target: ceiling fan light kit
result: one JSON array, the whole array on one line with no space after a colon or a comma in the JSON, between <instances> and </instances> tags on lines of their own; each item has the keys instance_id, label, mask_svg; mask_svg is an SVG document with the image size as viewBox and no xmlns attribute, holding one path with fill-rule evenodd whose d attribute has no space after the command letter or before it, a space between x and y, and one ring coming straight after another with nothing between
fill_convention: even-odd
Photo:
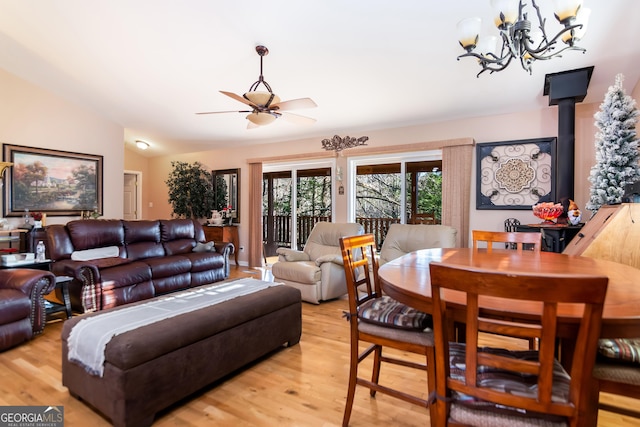
<instances>
[{"instance_id":1,"label":"ceiling fan light kit","mask_svg":"<svg viewBox=\"0 0 640 427\"><path fill-rule=\"evenodd\" d=\"M275 114L256 112L252 112L246 116L246 119L258 126L262 126L267 125L273 122L277 118Z\"/></svg>"},{"instance_id":2,"label":"ceiling fan light kit","mask_svg":"<svg viewBox=\"0 0 640 427\"><path fill-rule=\"evenodd\" d=\"M545 28L546 19L542 17L540 9L535 0L530 1L537 17L538 27L534 30L525 8L526 4L521 0L489 0L495 14L494 22L499 31L499 36L480 36L482 21L478 17L464 19L457 24L459 43L466 52L457 58L475 57L482 69L477 76L486 71L491 73L505 69L515 57L519 61L523 69L531 73L534 60L545 60L560 56L565 50L576 50L585 53L585 49L574 45L585 35L590 10L582 7L583 0L554 0L555 10L554 16L563 27L553 38L548 37ZM558 45L559 39L564 42L566 46ZM502 41L501 47L498 38Z\"/></svg>"},{"instance_id":3,"label":"ceiling fan light kit","mask_svg":"<svg viewBox=\"0 0 640 427\"><path fill-rule=\"evenodd\" d=\"M256 51L260 57L260 74L258 80L251 85L248 91L241 96L231 92L221 91L220 92L252 108L249 110L241 110L236 112L243 113L250 113L244 117L249 121L247 128L251 129L273 123L277 118L283 118L294 123L301 124L313 124L316 120L312 118L286 112L289 110L318 107L314 101L309 98L302 98L290 100L282 102L279 96L274 94L268 83L264 80L263 73L263 57L267 55L269 51L265 46L257 45ZM219 111L215 112L204 112L195 114L213 114L235 112L233 111ZM259 85L263 85L266 91L258 91Z\"/></svg>"}]
</instances>

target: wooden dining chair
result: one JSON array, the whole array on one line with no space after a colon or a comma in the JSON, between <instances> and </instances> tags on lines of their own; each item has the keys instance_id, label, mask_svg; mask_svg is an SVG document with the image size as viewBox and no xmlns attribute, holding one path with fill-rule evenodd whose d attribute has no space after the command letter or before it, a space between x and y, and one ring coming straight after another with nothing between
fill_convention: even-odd
<instances>
[{"instance_id":1,"label":"wooden dining chair","mask_svg":"<svg viewBox=\"0 0 640 427\"><path fill-rule=\"evenodd\" d=\"M485 272L472 267L451 267L439 262L431 262L430 268L436 360L436 413L433 426L458 425L506 425L518 426L525 419L533 425L541 425L550 420L566 421L568 426L576 426L587 417L597 417L597 410L592 403L592 372L596 355L608 278L583 275L535 275L512 272ZM555 347L558 305L571 304L582 316L576 331L575 351L570 371L566 372L554 356ZM505 318L494 319L484 316L479 309L483 299L489 297L504 300L504 306L508 308L510 300L524 300L540 310L538 315L532 315L529 323L518 323ZM518 351L498 348L478 347L478 335L482 331L524 338L539 338L541 349ZM466 344L450 343L447 338L452 317L466 320Z\"/></svg>"},{"instance_id":2,"label":"wooden dining chair","mask_svg":"<svg viewBox=\"0 0 640 427\"><path fill-rule=\"evenodd\" d=\"M504 231L507 232L516 232L518 226L522 224L521 223L517 218L507 218L504 222ZM514 243L505 243L505 248L510 249L516 249L517 245Z\"/></svg>"},{"instance_id":3,"label":"wooden dining chair","mask_svg":"<svg viewBox=\"0 0 640 427\"><path fill-rule=\"evenodd\" d=\"M493 249L493 243L510 243L510 249L515 245L515 250L521 252L528 249L537 252L541 251L542 244L541 233L517 232L495 231L472 230L473 249L478 249L478 242L486 242L487 247L487 251L491 252Z\"/></svg>"},{"instance_id":4,"label":"wooden dining chair","mask_svg":"<svg viewBox=\"0 0 640 427\"><path fill-rule=\"evenodd\" d=\"M536 233L507 231L503 232L499 231L472 230L473 248L474 250L478 249L478 242L486 242L488 252L492 252L493 248L493 243L504 243L506 249L515 250L520 253L524 250L532 250L535 252L541 252L541 233ZM536 340L532 338L528 340L530 349L536 349Z\"/></svg>"},{"instance_id":5,"label":"wooden dining chair","mask_svg":"<svg viewBox=\"0 0 640 427\"><path fill-rule=\"evenodd\" d=\"M640 399L640 366L638 358L640 343L640 339L600 339L600 348L606 348L604 353L614 357L605 357L601 355L596 362L593 373L598 385L598 391L636 399ZM599 409L640 419L640 410L603 402L600 398Z\"/></svg>"},{"instance_id":6,"label":"wooden dining chair","mask_svg":"<svg viewBox=\"0 0 640 427\"><path fill-rule=\"evenodd\" d=\"M431 316L400 303L382 294L378 276L378 262L376 258L376 243L373 234L342 237L340 241L348 293L349 309L345 314L350 323L350 367L347 397L342 426L348 426L355 395L356 385L361 385L370 389L370 395L374 398L377 391L426 408L429 407L428 394L433 389L435 377L433 335L429 328L431 324ZM378 383L382 362L418 369L426 373L427 387L423 397L413 395ZM425 364L409 360L386 356L383 352L384 347L392 348L425 356ZM360 363L373 353L373 366L371 380L358 376L358 368ZM368 344L366 349L360 353L360 342Z\"/></svg>"}]
</instances>

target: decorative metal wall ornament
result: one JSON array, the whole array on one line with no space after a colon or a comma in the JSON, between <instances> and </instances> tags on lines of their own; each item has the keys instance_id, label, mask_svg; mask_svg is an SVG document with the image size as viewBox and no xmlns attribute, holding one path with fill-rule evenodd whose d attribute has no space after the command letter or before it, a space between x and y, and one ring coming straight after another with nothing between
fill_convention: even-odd
<instances>
[{"instance_id":1,"label":"decorative metal wall ornament","mask_svg":"<svg viewBox=\"0 0 640 427\"><path fill-rule=\"evenodd\" d=\"M482 68L477 76L486 71L494 72L504 70L514 58L519 61L524 70L532 72L531 65L536 60L545 60L560 56L565 50L577 50L584 53L585 49L574 45L585 35L590 10L582 7L582 0L566 0L558 3L554 16L563 27L554 37L548 37L545 28L546 19L542 17L539 7L534 0L531 3L537 17L538 26L535 30L524 9L526 5L523 1L492 1L492 6L496 9L494 21L499 31L499 36L480 36L482 23L480 18L476 17L461 20L457 27L459 43L467 53L458 56L458 60L464 57L475 57ZM558 45L559 39L564 42L566 46Z\"/></svg>"},{"instance_id":2,"label":"decorative metal wall ornament","mask_svg":"<svg viewBox=\"0 0 640 427\"><path fill-rule=\"evenodd\" d=\"M477 144L477 162L476 209L531 209L531 206L540 202L553 202L555 197L555 174L556 138L543 138L536 139Z\"/></svg>"},{"instance_id":3,"label":"decorative metal wall ornament","mask_svg":"<svg viewBox=\"0 0 640 427\"><path fill-rule=\"evenodd\" d=\"M340 152L345 149L351 148L359 146L367 145L366 142L369 138L368 136L364 136L357 138L348 136L342 137L335 135L330 139L322 139L322 146L325 150L330 151L335 151L336 155Z\"/></svg>"}]
</instances>

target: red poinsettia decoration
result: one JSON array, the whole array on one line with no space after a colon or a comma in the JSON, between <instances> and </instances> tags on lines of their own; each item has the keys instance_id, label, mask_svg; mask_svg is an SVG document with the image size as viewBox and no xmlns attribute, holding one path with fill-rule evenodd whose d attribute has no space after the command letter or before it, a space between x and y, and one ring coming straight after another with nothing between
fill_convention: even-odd
<instances>
[{"instance_id":1,"label":"red poinsettia decoration","mask_svg":"<svg viewBox=\"0 0 640 427\"><path fill-rule=\"evenodd\" d=\"M31 217L36 221L41 221L42 219L42 212L32 212Z\"/></svg>"}]
</instances>

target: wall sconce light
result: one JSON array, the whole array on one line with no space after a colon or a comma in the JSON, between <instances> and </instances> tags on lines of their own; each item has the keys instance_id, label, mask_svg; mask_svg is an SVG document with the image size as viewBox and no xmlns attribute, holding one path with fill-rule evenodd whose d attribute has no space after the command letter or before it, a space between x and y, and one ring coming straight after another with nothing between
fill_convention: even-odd
<instances>
[{"instance_id":1,"label":"wall sconce light","mask_svg":"<svg viewBox=\"0 0 640 427\"><path fill-rule=\"evenodd\" d=\"M340 195L344 195L343 175L343 171L341 166L337 166L336 171L336 182L338 186L338 194Z\"/></svg>"},{"instance_id":2,"label":"wall sconce light","mask_svg":"<svg viewBox=\"0 0 640 427\"><path fill-rule=\"evenodd\" d=\"M146 142L141 140L136 140L135 142L137 147L142 150L145 150L149 148L150 147L149 143Z\"/></svg>"}]
</instances>

